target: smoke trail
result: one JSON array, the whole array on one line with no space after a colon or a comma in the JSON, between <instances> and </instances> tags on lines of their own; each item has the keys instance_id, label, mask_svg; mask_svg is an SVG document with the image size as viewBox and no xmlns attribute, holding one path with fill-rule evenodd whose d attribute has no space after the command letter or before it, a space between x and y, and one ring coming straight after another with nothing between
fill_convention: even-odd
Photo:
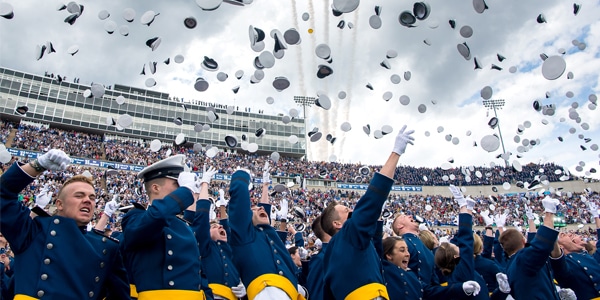
<instances>
[{"instance_id":1,"label":"smoke trail","mask_svg":"<svg viewBox=\"0 0 600 300\"><path fill-rule=\"evenodd\" d=\"M315 18L316 18L313 0L309 0L308 4L308 8L310 16L310 26L313 30L313 34L310 34L311 40L311 50L310 54L312 58L311 61L311 70L308 74L312 74L311 79L313 82L317 80L316 84L312 85L317 89L310 92L312 97L316 91L320 90L320 82L315 77L317 64L316 58L315 51L317 43L316 38L316 34L319 34L321 32L316 27ZM323 147L328 145L322 141L318 141L313 147L315 151L312 151L311 154L317 154L310 156L315 160L323 160L322 155L327 149ZM322 132L324 123L323 120L326 120L326 115L323 109L316 108L318 116L316 119L320 121L318 125L320 131ZM312 142L308 141L307 145ZM329 1L322 1L326 3ZM310 126L308 129L311 130Z\"/></svg>"},{"instance_id":2,"label":"smoke trail","mask_svg":"<svg viewBox=\"0 0 600 300\"><path fill-rule=\"evenodd\" d=\"M303 56L302 51L302 47L301 45L297 45L298 50L296 55L298 67L301 71L299 73L299 83L301 92L303 96L306 95L306 90L304 80L304 70L301 69L303 69L304 65L302 57ZM300 31L300 29L298 19L298 13L296 4L296 0L292 0L293 7L292 8L292 12L293 16L294 26L296 30Z\"/></svg>"},{"instance_id":3,"label":"smoke trail","mask_svg":"<svg viewBox=\"0 0 600 300\"><path fill-rule=\"evenodd\" d=\"M350 115L350 110L352 102L352 93L350 92L352 87L355 86L354 81L354 73L355 49L354 45L358 45L358 39L357 34L358 28L354 27L352 30L352 43L353 47L351 47L350 55L351 59L349 64L350 68L348 72L348 77L347 84L348 89L346 90L347 96L346 98L340 106L340 112L343 108L343 121L349 121ZM346 134L339 141L340 144L338 148L339 150L339 157L343 156L343 153L345 148ZM351 122L352 127L354 131L361 131L363 124ZM355 26L358 22L359 16L359 8L354 13L354 17L353 22Z\"/></svg>"}]
</instances>

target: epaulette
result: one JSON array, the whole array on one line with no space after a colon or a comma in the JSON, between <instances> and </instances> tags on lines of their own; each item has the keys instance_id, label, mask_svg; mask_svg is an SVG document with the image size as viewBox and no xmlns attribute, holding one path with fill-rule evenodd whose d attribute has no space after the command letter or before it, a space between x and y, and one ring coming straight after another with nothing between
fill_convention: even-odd
<instances>
[{"instance_id":1,"label":"epaulette","mask_svg":"<svg viewBox=\"0 0 600 300\"><path fill-rule=\"evenodd\" d=\"M192 222L187 220L182 216L180 215L175 216L182 221L186 223L191 226L192 224Z\"/></svg>"},{"instance_id":2,"label":"epaulette","mask_svg":"<svg viewBox=\"0 0 600 300\"><path fill-rule=\"evenodd\" d=\"M93 230L92 228L92 232L105 238L113 241L117 243L119 243L119 240L109 236L106 236L103 231L98 230L94 228Z\"/></svg>"},{"instance_id":3,"label":"epaulette","mask_svg":"<svg viewBox=\"0 0 600 300\"><path fill-rule=\"evenodd\" d=\"M35 207L30 210L34 213L39 217L51 217L51 215L42 208L36 205Z\"/></svg>"},{"instance_id":4,"label":"epaulette","mask_svg":"<svg viewBox=\"0 0 600 300\"><path fill-rule=\"evenodd\" d=\"M141 204L137 202L134 202L133 204L134 208L145 210L146 210L146 207L145 207Z\"/></svg>"}]
</instances>

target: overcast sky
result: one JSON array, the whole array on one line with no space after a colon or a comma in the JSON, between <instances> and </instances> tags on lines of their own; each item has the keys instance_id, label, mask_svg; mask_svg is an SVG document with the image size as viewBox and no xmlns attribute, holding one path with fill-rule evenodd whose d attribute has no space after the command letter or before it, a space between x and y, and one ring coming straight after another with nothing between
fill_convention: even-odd
<instances>
[{"instance_id":1,"label":"overcast sky","mask_svg":"<svg viewBox=\"0 0 600 300\"><path fill-rule=\"evenodd\" d=\"M593 145L600 142L598 112L587 98L597 92L600 66L600 6L597 1L582 0L579 14L573 15L573 2L554 0L487 0L488 9L479 15L470 1L427 0L431 10L429 17L410 28L400 25L398 18L402 11L412 11L413 2L390 0L362 1L355 11L336 17L331 13L331 1L311 0L256 0L245 7L224 3L216 10L204 11L193 1L135 1L129 0L81 1L84 11L73 25L63 22L71 13L57 10L64 1L7 0L14 10L14 19L0 18L0 66L40 74L46 71L67 76L68 82L78 76L81 83L121 84L143 88L148 77L156 80L156 86L149 88L188 100L192 99L263 110L268 114L288 114L291 108L298 108L292 99L295 95L316 97L318 92L328 96L333 104L329 111L315 106L307 108L308 128L317 127L324 135L320 141L309 144L309 159L382 164L390 153L398 130L405 124L415 131L415 145L408 148L400 163L405 165L435 167L453 159L453 166L502 164L502 146L490 153L481 147L481 138L499 133L486 124L494 114L482 105L481 90L488 85L493 91L492 99L505 99L505 105L498 113L506 151L511 153L509 163L554 162L581 176L598 167L599 153ZM261 53L251 50L248 32L250 24L266 32L265 51L273 51L272 30L286 31L295 27L302 37L299 45L289 45L283 58L276 60L274 67L263 69L265 76L260 83L250 85L254 58ZM544 79L540 54L561 57L566 63L564 74L555 80ZM209 72L201 68L204 55L214 59L229 77L224 83L217 80L217 72ZM332 64L316 56L315 50L318 44L327 44L331 50ZM36 61L36 46L52 42L56 51ZM534 110L532 104L537 99L544 105L554 104L557 112L550 116ZM277 76L285 76L291 83L290 87L278 93L271 84ZM375 14L375 4L381 7L382 28L372 29L368 19ZM322 80L315 77L320 64L329 65L335 72ZM150 26L140 24L141 15L150 10L158 14ZM374 132L385 125L391 125L394 132L379 139L374 139ZM208 90L199 93L193 86L199 76L210 82ZM468 61L458 53L457 44L468 43L472 57ZM389 49L399 54L388 60L390 70L380 66ZM146 44L147 39L160 37L163 42L153 51ZM130 24L123 17L126 8L132 8L137 15ZM193 16L199 24L193 29L185 28L183 20ZM466 39L459 32L464 25L473 28L473 35ZM111 35L104 29L109 20L117 24L117 30ZM152 75L147 66L152 61L158 62L156 73ZM79 52L74 55L67 54L67 48L78 44ZM350 132L343 132L339 127L346 121L352 125ZM400 84L393 84L390 79L394 73L402 77ZM324 137L329 133L338 138L332 146ZM179 53L186 59L180 65L172 61ZM237 81L234 75L237 70L244 70L244 77ZM129 36L118 33L121 26L128 26ZM98 15L104 9L111 14L102 21ZM372 130L368 137L361 128L368 123ZM405 94L411 102L404 106L399 100ZM543 14L547 23L535 22L539 14ZM532 147L522 140L534 140L539 143ZM483 68L474 70L475 56ZM515 142L519 125L525 129ZM337 97L342 90L348 95L344 100ZM273 105L266 103L267 96L276 99ZM387 91L393 94L388 102L383 97ZM239 85L241 90L235 95L231 89ZM412 74L408 81L403 77L407 70ZM455 20L456 28L450 28L449 19ZM346 25L342 30L337 26L342 19ZM422 114L417 107L426 105L426 111ZM305 12L311 17L305 22L302 17ZM145 64L147 75L139 75ZM498 53L507 58L500 63ZM162 63L167 58L172 59L169 65ZM491 69L493 63L503 70ZM574 168L583 165L581 173Z\"/></svg>"}]
</instances>

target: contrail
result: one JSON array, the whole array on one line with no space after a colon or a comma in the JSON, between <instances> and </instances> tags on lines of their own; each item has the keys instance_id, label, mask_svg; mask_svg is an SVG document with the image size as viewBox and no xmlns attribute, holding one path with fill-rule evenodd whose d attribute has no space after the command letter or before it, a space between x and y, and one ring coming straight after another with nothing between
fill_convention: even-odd
<instances>
[{"instance_id":1,"label":"contrail","mask_svg":"<svg viewBox=\"0 0 600 300\"><path fill-rule=\"evenodd\" d=\"M354 81L354 68L355 54L355 47L350 47L350 55L351 59L349 64L350 68L348 74L347 87L346 91L347 95L346 99L340 101L340 110L343 110L344 121L349 121L350 115L350 109L352 102L352 93L350 92L353 86L355 86ZM339 156L342 157L345 148L344 146L346 138L346 133L340 140L339 143ZM352 30L352 46L357 45L357 34L358 28L354 27ZM358 124L355 122L351 122L352 128L355 131L361 131L363 124ZM355 27L358 22L359 16L359 8L354 13L353 23Z\"/></svg>"},{"instance_id":2,"label":"contrail","mask_svg":"<svg viewBox=\"0 0 600 300\"><path fill-rule=\"evenodd\" d=\"M296 0L292 0L293 7L292 9L294 24L295 29L299 31L300 31L300 29L298 19L298 13L296 4ZM301 45L297 45L298 50L297 53L297 58L298 68L303 69L304 66L302 56L303 56L302 51L302 47ZM306 90L304 82L304 72L305 71L301 70L299 78L299 83L301 92L304 97L306 94Z\"/></svg>"},{"instance_id":3,"label":"contrail","mask_svg":"<svg viewBox=\"0 0 600 300\"><path fill-rule=\"evenodd\" d=\"M316 29L315 18L316 17L313 2L313 0L308 1L308 6L310 17L310 26L313 30L313 34L310 34L311 40L311 50L310 54L312 58L311 61L311 72L308 74L312 74L310 78L313 82L317 81L315 85L317 92L320 88L320 84L319 79L315 79L316 73L316 68L319 64L316 60L315 50L316 46L316 34L320 33L319 32L317 27ZM313 159L318 160L326 160L322 157L324 150L323 145L327 146L327 142L320 141L315 144L316 148L314 152L317 154L317 158L313 156ZM326 123L322 121L327 119L323 109L317 108L318 114L318 120L320 120L318 126L320 131L323 132L323 126ZM310 92L313 96L316 91L314 89ZM306 143L308 145L312 144L310 141ZM324 1L322 2L328 3L328 1ZM309 131L313 128L308 128Z\"/></svg>"}]
</instances>

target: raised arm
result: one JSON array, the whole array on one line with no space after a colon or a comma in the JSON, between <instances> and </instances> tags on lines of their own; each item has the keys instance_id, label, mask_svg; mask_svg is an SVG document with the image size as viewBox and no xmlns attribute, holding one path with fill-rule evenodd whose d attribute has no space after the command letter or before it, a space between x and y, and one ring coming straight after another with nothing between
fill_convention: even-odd
<instances>
[{"instance_id":1,"label":"raised arm","mask_svg":"<svg viewBox=\"0 0 600 300\"><path fill-rule=\"evenodd\" d=\"M117 210L119 205L117 201L118 199L118 195L114 195L111 201L107 202L105 205L103 213L98 221L94 227L97 230L101 231L105 231L105 229L109 223L110 219L112 216L116 211Z\"/></svg>"},{"instance_id":2,"label":"raised arm","mask_svg":"<svg viewBox=\"0 0 600 300\"><path fill-rule=\"evenodd\" d=\"M531 274L537 272L545 265L547 259L555 247L556 241L557 243L558 232L553 229L554 221L554 216L556 212L556 207L559 203L558 199L553 199L548 196L541 201L545 209L544 220L543 224L539 229L535 237L529 246L519 251L526 251L518 257L524 258L518 261L523 266L522 271ZM533 258L539 258L537 259L531 259Z\"/></svg>"},{"instance_id":3,"label":"raised arm","mask_svg":"<svg viewBox=\"0 0 600 300\"><path fill-rule=\"evenodd\" d=\"M22 252L27 248L37 232L37 228L33 226L33 222L30 216L30 210L23 205L18 200L18 194L39 175L46 170L59 171L66 170L70 162L69 156L61 150L53 149L33 160L27 164L20 164L16 162L0 177L0 227L15 254Z\"/></svg>"},{"instance_id":4,"label":"raised arm","mask_svg":"<svg viewBox=\"0 0 600 300\"><path fill-rule=\"evenodd\" d=\"M594 220L596 225L597 237L596 248L600 247L600 219L597 204L591 201L587 201L587 199L583 196L581 196L583 202L587 203L588 207L588 210L590 214ZM600 263L600 252L596 251L593 256L595 260L599 263Z\"/></svg>"},{"instance_id":5,"label":"raised arm","mask_svg":"<svg viewBox=\"0 0 600 300\"><path fill-rule=\"evenodd\" d=\"M139 209L134 209L127 213L122 221L124 240L124 245L126 248L143 246L152 243L162 235L162 230L167 224L167 219L176 215L182 212L188 207L194 203L195 199L194 194L200 193L200 186L195 174L188 172L180 172L178 179L178 183L180 187L162 199L153 201L151 205L144 211Z\"/></svg>"},{"instance_id":6,"label":"raised arm","mask_svg":"<svg viewBox=\"0 0 600 300\"><path fill-rule=\"evenodd\" d=\"M472 218L472 211L474 207L475 201L469 198L465 198L459 188L453 185L452 184L449 188L460 208L459 219L458 232L456 236L456 243L459 248L460 254L460 260L453 272L453 277L459 281L467 281L475 279L474 271L473 242L474 244L472 227L473 223Z\"/></svg>"},{"instance_id":7,"label":"raised arm","mask_svg":"<svg viewBox=\"0 0 600 300\"><path fill-rule=\"evenodd\" d=\"M380 216L382 208L389 194L391 187L394 182L394 173L400 157L405 151L408 144L413 144L414 137L410 136L414 133L414 130L405 131L407 126L405 124L397 135L394 147L392 152L383 166L380 171L375 174L369 185L367 192L361 197L356 206L353 213L352 218L347 221L348 226L344 225L347 229L347 238L356 246L363 249L369 246L376 230L376 222Z\"/></svg>"},{"instance_id":8,"label":"raised arm","mask_svg":"<svg viewBox=\"0 0 600 300\"><path fill-rule=\"evenodd\" d=\"M230 219L229 223L232 235L230 240L232 244L241 244L250 241L254 238L254 233L253 229L250 196L248 189L251 179L250 172L242 170L237 170L232 176L229 191L230 197L228 212Z\"/></svg>"}]
</instances>

